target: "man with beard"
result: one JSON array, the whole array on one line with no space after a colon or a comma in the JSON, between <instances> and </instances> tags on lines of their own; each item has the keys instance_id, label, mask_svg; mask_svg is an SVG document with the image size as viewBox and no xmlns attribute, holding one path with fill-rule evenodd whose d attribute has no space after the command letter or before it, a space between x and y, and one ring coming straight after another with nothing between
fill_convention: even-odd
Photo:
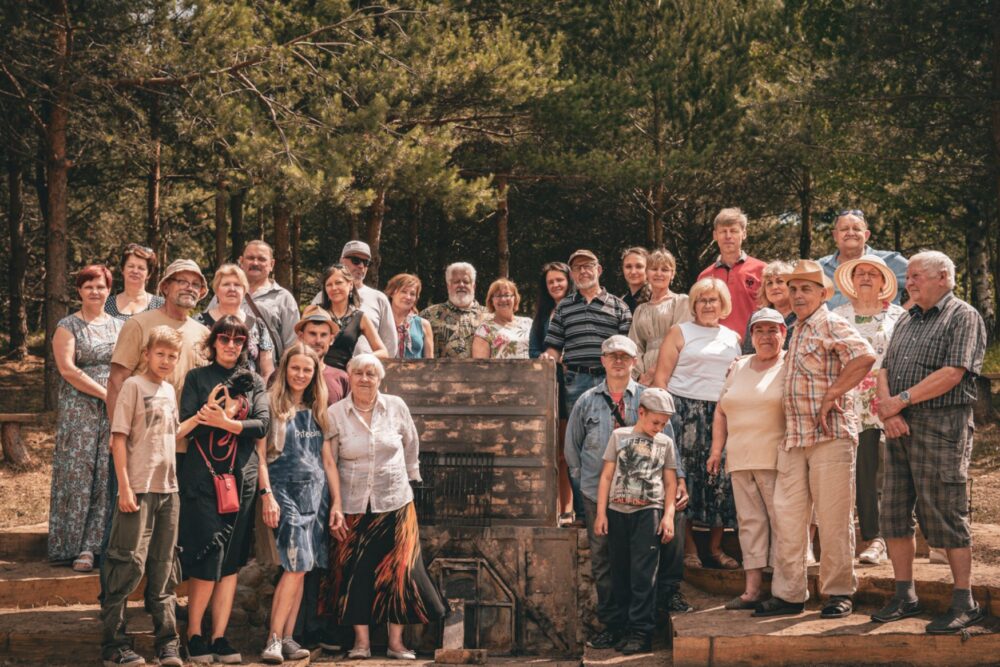
<instances>
[{"instance_id":1,"label":"man with beard","mask_svg":"<svg viewBox=\"0 0 1000 667\"><path fill-rule=\"evenodd\" d=\"M301 320L294 326L299 341L314 350L320 359L320 370L328 390L328 405L332 405L345 397L349 392L348 374L341 369L325 364L323 360L339 330L328 311L317 305L309 305L304 309Z\"/></svg>"},{"instance_id":2,"label":"man with beard","mask_svg":"<svg viewBox=\"0 0 1000 667\"><path fill-rule=\"evenodd\" d=\"M484 309L475 299L475 290L476 270L471 264L463 262L450 264L446 269L446 281L448 293L448 302L432 305L422 311L419 315L429 321L434 335L434 348L436 356L442 358L471 358L472 341L475 330L483 318Z\"/></svg>"},{"instance_id":3,"label":"man with beard","mask_svg":"<svg viewBox=\"0 0 1000 667\"><path fill-rule=\"evenodd\" d=\"M720 251L717 260L699 274L698 278L715 277L725 282L731 295L732 307L731 313L721 320L721 324L736 332L742 336L746 329L750 316L757 308L757 297L762 284L762 274L766 264L760 260L750 256L742 250L742 245L747 237L747 216L738 208L725 208L718 213L713 223L713 237Z\"/></svg>"}]
</instances>

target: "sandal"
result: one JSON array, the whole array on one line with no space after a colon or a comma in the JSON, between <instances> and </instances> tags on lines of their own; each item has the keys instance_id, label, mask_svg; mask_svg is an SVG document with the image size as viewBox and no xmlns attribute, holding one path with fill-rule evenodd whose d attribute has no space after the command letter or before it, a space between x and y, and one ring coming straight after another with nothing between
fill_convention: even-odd
<instances>
[{"instance_id":1,"label":"sandal","mask_svg":"<svg viewBox=\"0 0 1000 667\"><path fill-rule=\"evenodd\" d=\"M94 553L89 551L85 551L80 553L78 557L73 562L72 569L77 572L91 572L94 568Z\"/></svg>"},{"instance_id":2,"label":"sandal","mask_svg":"<svg viewBox=\"0 0 1000 667\"><path fill-rule=\"evenodd\" d=\"M763 598L759 598L749 601L742 598L742 596L737 596L725 604L724 608L727 610L754 610L759 603L763 601Z\"/></svg>"},{"instance_id":3,"label":"sandal","mask_svg":"<svg viewBox=\"0 0 1000 667\"><path fill-rule=\"evenodd\" d=\"M832 595L829 599L821 611L820 617L825 619L842 618L851 615L854 609L853 602L849 596L839 595Z\"/></svg>"},{"instance_id":4,"label":"sandal","mask_svg":"<svg viewBox=\"0 0 1000 667\"><path fill-rule=\"evenodd\" d=\"M683 563L684 567L689 568L702 568L703 564L700 558L695 554L686 554L683 559Z\"/></svg>"},{"instance_id":5,"label":"sandal","mask_svg":"<svg viewBox=\"0 0 1000 667\"><path fill-rule=\"evenodd\" d=\"M711 554L711 559L722 569L730 570L739 569L740 565L737 561L725 553L720 551L720 552Z\"/></svg>"}]
</instances>

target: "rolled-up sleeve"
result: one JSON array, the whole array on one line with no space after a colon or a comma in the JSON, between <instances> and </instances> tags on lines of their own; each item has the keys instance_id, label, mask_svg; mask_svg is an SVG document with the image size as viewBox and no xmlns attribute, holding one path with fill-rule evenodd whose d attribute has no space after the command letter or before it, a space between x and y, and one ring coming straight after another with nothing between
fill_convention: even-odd
<instances>
[{"instance_id":1,"label":"rolled-up sleeve","mask_svg":"<svg viewBox=\"0 0 1000 667\"><path fill-rule=\"evenodd\" d=\"M842 364L846 365L849 362L863 355L875 355L874 350L869 342L863 338L856 328L841 317L832 317L828 319L831 335L823 339L824 344L832 348L839 357Z\"/></svg>"}]
</instances>

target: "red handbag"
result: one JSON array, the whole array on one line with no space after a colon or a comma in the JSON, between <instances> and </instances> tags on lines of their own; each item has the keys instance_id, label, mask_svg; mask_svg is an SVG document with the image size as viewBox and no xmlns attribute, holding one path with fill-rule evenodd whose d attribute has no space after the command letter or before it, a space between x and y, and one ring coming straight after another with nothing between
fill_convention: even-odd
<instances>
[{"instance_id":1,"label":"red handbag","mask_svg":"<svg viewBox=\"0 0 1000 667\"><path fill-rule=\"evenodd\" d=\"M237 449L235 438L222 438L228 440L231 453L224 456L220 460L230 458L229 472L225 473L216 473L202 448L201 443L197 443L197 447L205 462L213 479L217 501L217 510L219 514L229 514L238 512L240 504L238 491L235 477L232 473L234 468Z\"/></svg>"}]
</instances>

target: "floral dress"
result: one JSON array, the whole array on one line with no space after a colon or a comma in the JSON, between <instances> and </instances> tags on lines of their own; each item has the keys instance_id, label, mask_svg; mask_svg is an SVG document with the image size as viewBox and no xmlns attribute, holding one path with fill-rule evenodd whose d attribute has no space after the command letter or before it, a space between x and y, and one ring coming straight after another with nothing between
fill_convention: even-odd
<instances>
[{"instance_id":1,"label":"floral dress","mask_svg":"<svg viewBox=\"0 0 1000 667\"><path fill-rule=\"evenodd\" d=\"M475 331L474 336L486 340L489 345L491 359L529 359L529 340L532 323L531 318L519 316L515 316L511 322L502 325L491 319L480 324Z\"/></svg>"},{"instance_id":2,"label":"floral dress","mask_svg":"<svg viewBox=\"0 0 1000 667\"><path fill-rule=\"evenodd\" d=\"M836 307L833 312L843 317L855 327L859 332L872 346L876 355L876 361L867 375L862 379L857 388L857 399L854 404L861 431L872 429L883 430L883 425L878 416L878 403L876 393L876 379L896 322L906 312L901 306L890 303L884 304L883 311L874 315L857 315L851 302Z\"/></svg>"},{"instance_id":3,"label":"floral dress","mask_svg":"<svg viewBox=\"0 0 1000 667\"><path fill-rule=\"evenodd\" d=\"M48 553L49 560L69 560L84 551L99 553L108 509L109 441L110 425L104 401L79 391L63 379L60 383L58 417L52 472L49 520ZM75 338L74 362L81 371L103 386L107 384L112 353L123 324L122 320L111 317L100 323L88 323L73 314L62 319L57 325L69 331Z\"/></svg>"}]
</instances>

